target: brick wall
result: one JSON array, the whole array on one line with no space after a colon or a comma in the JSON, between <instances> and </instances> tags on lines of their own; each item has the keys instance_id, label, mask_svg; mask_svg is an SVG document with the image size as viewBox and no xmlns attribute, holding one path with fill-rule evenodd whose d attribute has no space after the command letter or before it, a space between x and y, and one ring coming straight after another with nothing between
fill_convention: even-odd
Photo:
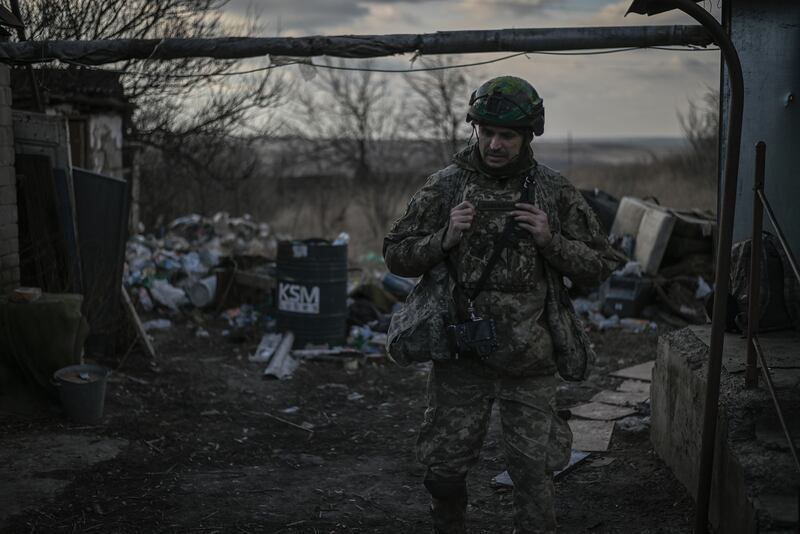
<instances>
[{"instance_id":1,"label":"brick wall","mask_svg":"<svg viewBox=\"0 0 800 534\"><path fill-rule=\"evenodd\" d=\"M19 250L17 216L16 179L14 165L14 151L12 121L11 102L10 74L8 66L0 64L0 295L6 293L19 285Z\"/></svg>"}]
</instances>

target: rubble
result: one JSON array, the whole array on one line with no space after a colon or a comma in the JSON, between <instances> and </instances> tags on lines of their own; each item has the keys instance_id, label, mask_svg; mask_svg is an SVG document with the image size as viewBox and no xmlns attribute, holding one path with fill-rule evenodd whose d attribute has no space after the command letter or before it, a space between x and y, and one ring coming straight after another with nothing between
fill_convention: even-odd
<instances>
[{"instance_id":1,"label":"rubble","mask_svg":"<svg viewBox=\"0 0 800 534\"><path fill-rule=\"evenodd\" d=\"M227 258L247 257L269 262L275 258L279 236L274 235L267 223L257 223L248 216L232 217L222 211L210 218L194 214L177 218L167 226L168 232L161 238L150 235L135 234L128 240L125 258L124 285L132 290L142 308L150 312L156 303L176 313L183 306L191 304L202 308L210 303L216 290L216 278L214 270Z\"/></svg>"},{"instance_id":2,"label":"rubble","mask_svg":"<svg viewBox=\"0 0 800 534\"><path fill-rule=\"evenodd\" d=\"M278 238L267 223L257 222L247 215L235 218L223 212L207 217L192 213L169 222L163 236L133 235L127 245L124 284L138 307L146 312L184 313L188 310L211 310L230 325L221 333L232 341L261 340L261 344L249 360L269 364L281 340L271 313L275 291ZM629 260L600 287L591 292L572 287L574 309L590 329L598 331L617 330L638 334L658 331L660 323L670 327L707 322L706 303L713 294L711 263L711 238L715 223L708 214L692 211L680 211L627 196L618 202L607 197L609 239ZM341 346L290 346L286 361L294 366L303 360L353 360L353 365L363 364L366 358L385 358L386 333L392 316L415 287L416 281L387 272L380 256L369 252L359 259L358 275L348 274L346 313L346 342ZM233 287L246 291L261 291L262 304L245 303ZM349 244L350 236L341 232L331 244ZM291 375L291 368L274 370L283 379ZM197 327L196 336L208 336L208 330Z\"/></svg>"}]
</instances>

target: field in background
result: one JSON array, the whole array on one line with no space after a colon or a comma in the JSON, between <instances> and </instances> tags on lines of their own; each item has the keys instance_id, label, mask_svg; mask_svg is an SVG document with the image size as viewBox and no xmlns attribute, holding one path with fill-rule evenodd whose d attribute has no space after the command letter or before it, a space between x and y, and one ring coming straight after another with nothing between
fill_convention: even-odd
<instances>
[{"instance_id":1,"label":"field in background","mask_svg":"<svg viewBox=\"0 0 800 534\"><path fill-rule=\"evenodd\" d=\"M656 199L661 205L684 209L715 210L716 196L716 180L714 176L699 176L685 160L686 147L682 139L668 138L560 142L554 141L534 143L536 158L542 163L561 172L581 189L598 188L617 197L628 196ZM274 198L269 213L253 214L271 224L276 232L299 239L314 237L335 238L342 230L350 235L350 256L353 261L374 259L381 254L382 236L388 228L375 228L364 214L362 206L353 201L353 192L341 186L329 187L332 183L321 179L314 192L309 192L309 185L283 187L279 197ZM385 210L390 220L400 215L413 192L424 183L428 172L423 171L405 178L403 186L394 198L386 198Z\"/></svg>"}]
</instances>

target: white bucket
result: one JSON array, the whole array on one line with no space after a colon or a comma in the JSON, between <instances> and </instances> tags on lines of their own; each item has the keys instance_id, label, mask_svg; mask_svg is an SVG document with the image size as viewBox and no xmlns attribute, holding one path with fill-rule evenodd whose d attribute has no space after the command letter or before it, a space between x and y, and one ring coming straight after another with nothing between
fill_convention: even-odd
<instances>
[{"instance_id":1,"label":"white bucket","mask_svg":"<svg viewBox=\"0 0 800 534\"><path fill-rule=\"evenodd\" d=\"M196 307L201 308L207 306L213 302L216 292L217 280L216 276L209 276L198 281L189 286L186 292L191 303Z\"/></svg>"}]
</instances>

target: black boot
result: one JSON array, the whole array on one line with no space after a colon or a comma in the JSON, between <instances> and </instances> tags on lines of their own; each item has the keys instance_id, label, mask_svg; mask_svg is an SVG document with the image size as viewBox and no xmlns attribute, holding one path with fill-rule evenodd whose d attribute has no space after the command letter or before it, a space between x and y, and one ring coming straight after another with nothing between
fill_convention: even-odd
<instances>
[{"instance_id":1,"label":"black boot","mask_svg":"<svg viewBox=\"0 0 800 534\"><path fill-rule=\"evenodd\" d=\"M466 482L462 479L438 479L428 474L424 483L432 497L431 504L431 513L434 527L433 534L464 534L467 502Z\"/></svg>"},{"instance_id":2,"label":"black boot","mask_svg":"<svg viewBox=\"0 0 800 534\"><path fill-rule=\"evenodd\" d=\"M453 499L440 499L432 496L431 505L431 515L433 520L434 534L465 534L465 528L466 512L467 500L466 495Z\"/></svg>"}]
</instances>

